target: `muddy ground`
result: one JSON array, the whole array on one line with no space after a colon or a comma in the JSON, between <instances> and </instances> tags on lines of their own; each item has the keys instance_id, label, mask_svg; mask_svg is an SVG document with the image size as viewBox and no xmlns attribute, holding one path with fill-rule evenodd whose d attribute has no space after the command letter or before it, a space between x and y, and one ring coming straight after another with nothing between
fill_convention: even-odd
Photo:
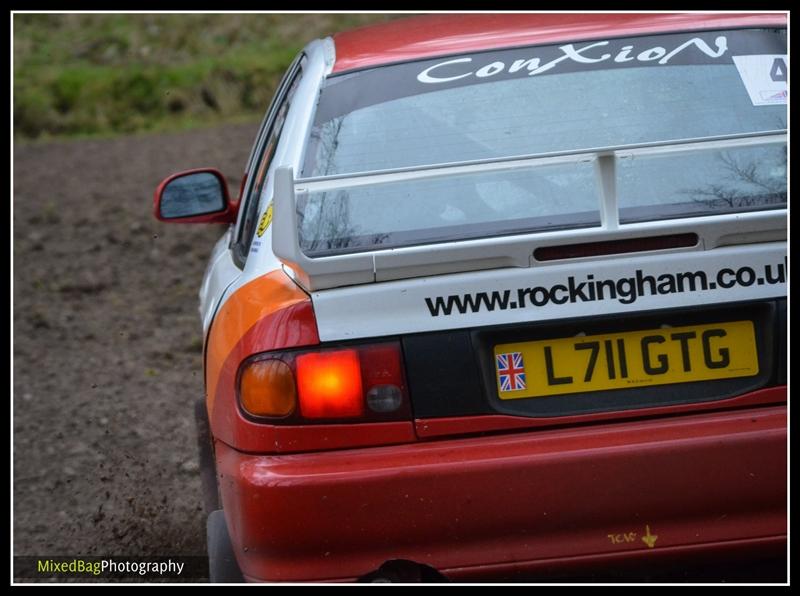
<instances>
[{"instance_id":1,"label":"muddy ground","mask_svg":"<svg viewBox=\"0 0 800 596\"><path fill-rule=\"evenodd\" d=\"M223 230L222 226L164 225L152 217L152 194L160 179L177 170L202 166L216 166L227 176L232 190L236 191L258 125L253 123L176 134L15 146L14 152L13 277L13 474L13 544L16 555L192 555L205 553L205 528L192 406L202 394L202 340L197 293L211 248Z\"/></svg>"}]
</instances>

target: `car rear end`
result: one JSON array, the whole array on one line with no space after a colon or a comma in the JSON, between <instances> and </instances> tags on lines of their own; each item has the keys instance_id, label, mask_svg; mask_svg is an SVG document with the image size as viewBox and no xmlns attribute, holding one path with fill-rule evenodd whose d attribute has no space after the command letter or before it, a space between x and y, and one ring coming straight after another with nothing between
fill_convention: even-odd
<instances>
[{"instance_id":1,"label":"car rear end","mask_svg":"<svg viewBox=\"0 0 800 596\"><path fill-rule=\"evenodd\" d=\"M252 283L251 296L278 292L282 307L257 321L223 366L211 410L221 495L240 567L248 580L341 581L357 579L396 558L424 564L452 579L589 577L625 568L627 572L785 558L787 325L785 28L777 17L758 25L669 29L641 33L501 49L491 48L337 73L325 80L300 169L280 168L275 179L273 250L287 268Z\"/></svg>"}]
</instances>

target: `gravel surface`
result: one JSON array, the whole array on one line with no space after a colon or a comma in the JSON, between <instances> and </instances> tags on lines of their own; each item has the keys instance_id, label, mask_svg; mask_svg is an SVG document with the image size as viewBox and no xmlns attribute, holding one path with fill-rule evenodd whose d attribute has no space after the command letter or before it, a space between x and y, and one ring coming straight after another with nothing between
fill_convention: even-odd
<instances>
[{"instance_id":1,"label":"gravel surface","mask_svg":"<svg viewBox=\"0 0 800 596\"><path fill-rule=\"evenodd\" d=\"M197 294L210 251L223 230L221 226L167 226L152 218L152 194L160 179L177 170L205 166L221 168L235 193L258 125L247 124L174 134L16 146L14 151L13 424L13 542L15 555L111 555L128 556L205 554L205 531L192 404L203 395L202 337Z\"/></svg>"}]
</instances>

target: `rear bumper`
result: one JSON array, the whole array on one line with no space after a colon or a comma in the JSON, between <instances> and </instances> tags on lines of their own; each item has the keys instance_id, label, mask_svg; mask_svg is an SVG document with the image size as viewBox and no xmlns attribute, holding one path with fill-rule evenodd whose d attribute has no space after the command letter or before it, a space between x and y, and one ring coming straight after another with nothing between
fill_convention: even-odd
<instances>
[{"instance_id":1,"label":"rear bumper","mask_svg":"<svg viewBox=\"0 0 800 596\"><path fill-rule=\"evenodd\" d=\"M241 569L248 579L266 581L317 581L354 579L379 567L386 560L400 558L426 563L456 580L477 580L505 573L571 572L608 564L640 564L686 556L715 558L784 549L786 537L786 406L777 406L643 421L317 453L273 456L243 454L218 441L216 453L224 509Z\"/></svg>"}]
</instances>

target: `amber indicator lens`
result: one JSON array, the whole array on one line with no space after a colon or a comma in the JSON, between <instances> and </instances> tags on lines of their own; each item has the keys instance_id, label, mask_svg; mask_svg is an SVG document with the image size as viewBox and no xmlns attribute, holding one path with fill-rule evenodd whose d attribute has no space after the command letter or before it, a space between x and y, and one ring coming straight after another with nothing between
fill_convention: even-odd
<instances>
[{"instance_id":1,"label":"amber indicator lens","mask_svg":"<svg viewBox=\"0 0 800 596\"><path fill-rule=\"evenodd\" d=\"M242 407L249 413L257 416L280 417L288 416L296 409L297 395L294 378L291 368L283 361L276 359L270 359L250 362L242 373L240 381L240 396Z\"/></svg>"}]
</instances>

